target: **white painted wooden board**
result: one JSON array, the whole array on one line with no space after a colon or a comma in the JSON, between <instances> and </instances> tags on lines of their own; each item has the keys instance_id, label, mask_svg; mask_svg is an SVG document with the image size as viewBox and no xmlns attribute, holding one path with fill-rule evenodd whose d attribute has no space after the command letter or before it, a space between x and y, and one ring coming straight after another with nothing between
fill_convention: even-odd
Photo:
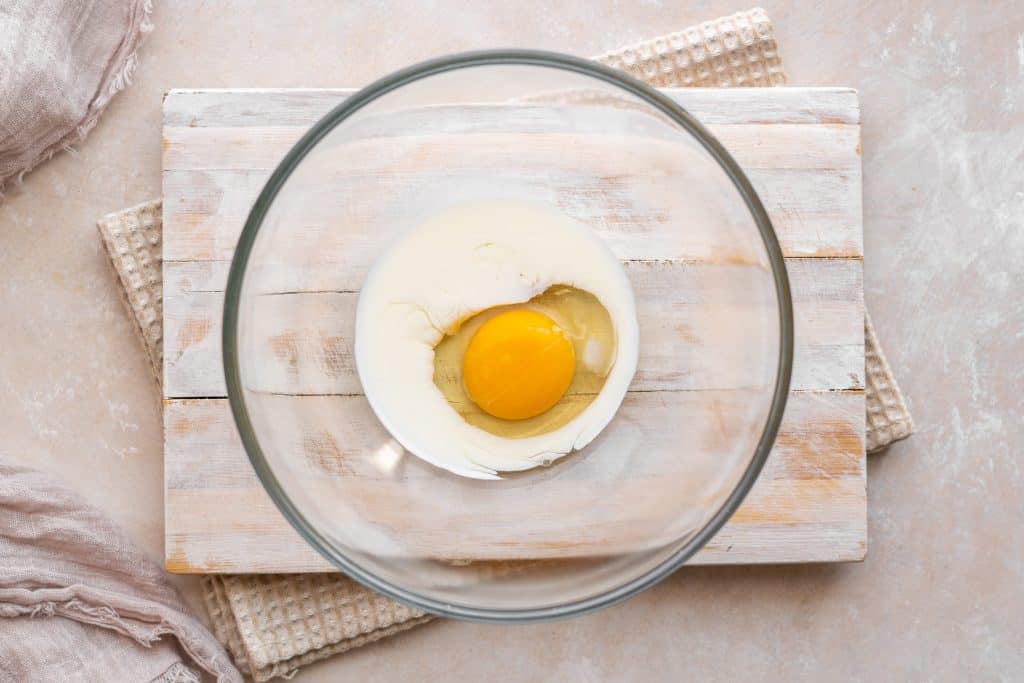
<instances>
[{"instance_id":1,"label":"white painted wooden board","mask_svg":"<svg viewBox=\"0 0 1024 683\"><path fill-rule=\"evenodd\" d=\"M698 563L833 561L862 559L866 540L864 449L862 254L859 106L853 90L788 88L667 91L713 130L744 166L771 216L785 254L793 288L797 340L792 395L780 437L761 478L736 516L694 560ZM226 402L220 355L220 318L228 263L249 207L275 164L305 129L349 92L332 90L172 91L164 101L165 502L167 567L176 572L268 572L325 570L329 567L295 535L259 486L236 435ZM701 333L723 302L687 296L688 283L726 272L742 275L744 263L708 271L715 257L698 243L679 246L697 262L672 261L674 247L643 235L644 216L628 216L600 227L626 264L644 315L665 317L665 324L645 336L646 357L658 359L638 374L622 411L640 420L654 420L661 409L700 411L714 368L694 369L668 351L686 343L701 349ZM281 268L266 279L275 295L261 298L276 314L266 336L288 342L261 350L261 389L355 416L366 401L345 394L360 393L351 359L351 311L362 275L357 268L337 268L330 272ZM311 481L362 477L360 487L371 507L375 488L384 493L394 482L375 481L344 457L381 429L371 414L354 420L364 428L311 437L295 424L291 441L314 444L306 449ZM481 538L446 539L420 533L421 550L435 556L497 558L577 556L609 548L608 528L594 528L592 538L584 528L570 550L551 537L535 537L512 551ZM617 192L616 183L642 183L657 190L660 181L635 160L650 160L660 152L657 144L639 154L586 153L578 173L587 204L574 203L573 211L602 213L601 199ZM382 155L401 163L390 151L392 126L386 117L372 122L376 143L337 174L338 183L359 182ZM485 126L494 108L480 107L459 118L457 128L428 131L444 148L461 142L457 134ZM340 260L371 246L360 242L330 243L334 237L313 230L299 238L335 250ZM526 106L516 117L517 134L542 134L545 116ZM296 299L322 313L323 324L295 321L286 314ZM374 510L382 523L405 529L416 523L397 510ZM743 346L719 349L721 359L743 372ZM542 146L538 164L562 163L554 146L548 159ZM417 157L429 164L429 147Z\"/></svg>"}]
</instances>

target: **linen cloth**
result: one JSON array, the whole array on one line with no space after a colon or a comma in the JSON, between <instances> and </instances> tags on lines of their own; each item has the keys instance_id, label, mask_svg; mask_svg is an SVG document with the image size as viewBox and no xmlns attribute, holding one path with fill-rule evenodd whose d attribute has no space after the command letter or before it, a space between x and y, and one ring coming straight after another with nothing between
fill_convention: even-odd
<instances>
[{"instance_id":1,"label":"linen cloth","mask_svg":"<svg viewBox=\"0 0 1024 683\"><path fill-rule=\"evenodd\" d=\"M58 486L39 473L0 462L0 681L158 681L166 683L207 680L240 681L241 677L215 638L184 607L162 570L142 555L107 518L71 492ZM0 0L0 192L50 156L84 139L114 95L128 83L136 64L136 50L152 27L148 0L92 0L84 3L61 0Z\"/></svg>"},{"instance_id":2,"label":"linen cloth","mask_svg":"<svg viewBox=\"0 0 1024 683\"><path fill-rule=\"evenodd\" d=\"M301 666L400 632L428 621L431 617L376 594L340 574L309 574L305 575L210 575L202 578L205 599L216 636L228 647L237 665L257 681L290 674ZM622 70L657 87L728 87L784 85L786 79L770 20L763 10L757 9L724 17L598 56L597 61ZM161 319L160 239L161 231L160 199L101 218L98 224L158 381L161 375ZM867 392L867 450L876 451L913 432L913 423L869 320L865 320Z\"/></svg>"},{"instance_id":3,"label":"linen cloth","mask_svg":"<svg viewBox=\"0 0 1024 683\"><path fill-rule=\"evenodd\" d=\"M0 681L86 683L99 681L185 683L214 680L218 683L235 683L243 680L216 638L186 609L162 569L143 555L110 520L74 493L54 483L40 472L0 462Z\"/></svg>"},{"instance_id":4,"label":"linen cloth","mask_svg":"<svg viewBox=\"0 0 1024 683\"><path fill-rule=\"evenodd\" d=\"M0 0L0 169L0 191L54 154L79 142L90 132L113 96L129 83L137 62L136 51L152 27L150 20L151 0Z\"/></svg>"}]
</instances>

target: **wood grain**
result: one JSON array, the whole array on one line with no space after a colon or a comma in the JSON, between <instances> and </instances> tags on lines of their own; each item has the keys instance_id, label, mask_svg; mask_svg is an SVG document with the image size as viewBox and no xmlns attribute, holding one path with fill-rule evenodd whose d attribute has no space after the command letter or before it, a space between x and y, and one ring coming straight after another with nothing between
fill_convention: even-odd
<instances>
[{"instance_id":1,"label":"wood grain","mask_svg":"<svg viewBox=\"0 0 1024 683\"><path fill-rule=\"evenodd\" d=\"M765 274L744 213L723 213L719 231L735 237L736 248L724 250L722 236L685 230L667 240L659 222L683 214L700 196L679 189L701 152L678 144L677 134L637 116L646 133L625 143L604 134L602 120L571 106L480 103L445 116L379 116L351 124L358 138L344 143L344 164L325 169L349 221L348 231L335 230L329 219L338 206L297 209L289 244L262 265L259 305L267 314L252 384L254 410L272 411L279 425L274 438L304 487L327 500L340 494L376 525L402 539L402 552L457 559L570 558L631 551L676 538L699 519L678 520L679 497L700 496L698 483L733 454L729 438L751 406L744 381L762 365L736 334L731 340L720 324L752 302L726 297L716 278L757 282ZM469 510L417 459L404 455L399 468L382 469L364 453L389 440L362 397L351 359L352 310L365 270L391 229L382 218L402 192L429 194L485 171L593 226L624 262L638 297L645 361L617 418L584 457L570 457L550 481L531 490L533 499L558 512L558 524L518 523L513 512L523 496L500 483L486 501ZM713 131L744 167L769 212L787 260L797 320L793 388L782 430L759 482L727 526L694 558L697 563L842 561L862 559L866 548L860 120L856 91L836 87L666 91ZM254 476L225 403L220 351L220 318L229 261L249 208L274 166L305 129L351 92L342 90L177 90L164 99L164 251L166 563L176 572L280 572L330 569L284 521ZM650 459L631 456L626 486L603 485L639 443L681 456L653 472ZM498 147L529 139L528 154L505 169L474 138L484 134ZM622 497L646 502L634 515L600 515ZM466 521L481 513L516 535L496 535ZM451 498L444 523L418 509ZM657 426L683 422L691 438L669 442L675 431ZM388 504L401 494L409 505ZM457 156L458 168L443 166Z\"/></svg>"},{"instance_id":2,"label":"wood grain","mask_svg":"<svg viewBox=\"0 0 1024 683\"><path fill-rule=\"evenodd\" d=\"M440 558L504 559L585 556L634 550L635 529L594 513L594 509L615 508L613 496L635 497L630 487L603 487L596 475L608 467L602 458L621 458L623 450L608 445L582 457L567 476L539 485L531 495L567 502L557 524L524 525L521 520L521 489L510 493L497 488L485 508L443 504L448 493L412 455L399 475L380 470L368 454L388 438L362 397L309 397L273 397L282 442L293 443L299 451L291 460L306 488L329 495L350 497L377 526L386 526L408 543L407 551ZM695 558L696 563L767 561L792 562L860 559L864 553L865 513L863 439L864 392L794 392L775 447L755 488L719 537ZM178 557L177 571L207 572L323 571L328 565L314 553L266 554L281 538L291 550L303 545L261 488L245 456L225 399L168 400L164 416L168 436L166 487L168 557ZM672 416L701 416L712 403L692 392L631 394L621 409L622 423L656 424ZM680 445L679 471L643 471L644 458L635 458L640 470L630 474L632 484L643 489L650 508L646 518L662 520L675 510L684 474L699 473L685 445ZM298 411L327 412L344 417L324 433L291 417ZM484 513L494 526L514 525L520 535L512 541L482 532L468 519ZM727 443L703 442L699 459L725 457ZM657 448L667 433L656 429L645 432L645 447ZM401 487L406 506L378 506L375 501L393 500ZM420 508L430 502L429 528L418 523ZM433 488L421 500L416 497L418 479ZM717 395L722 413L728 418L728 394ZM243 517L224 516L223 510L246 510ZM259 552L245 549L259 533ZM573 545L565 547L566 529L572 529ZM310 404L288 410L284 407L289 401ZM344 486L345 479L358 481L358 486ZM449 511L450 517L438 516L437 509ZM612 433L612 442L626 437ZM744 537L756 543L735 543Z\"/></svg>"},{"instance_id":3,"label":"wood grain","mask_svg":"<svg viewBox=\"0 0 1024 683\"><path fill-rule=\"evenodd\" d=\"M163 106L163 127L223 127L288 126L309 127L356 90L350 89L173 89L167 93ZM813 87L809 88L747 88L741 89L669 88L661 91L686 108L694 117L706 124L735 123L738 119L748 123L811 123L860 124L860 110L857 91L849 88Z\"/></svg>"},{"instance_id":4,"label":"wood grain","mask_svg":"<svg viewBox=\"0 0 1024 683\"><path fill-rule=\"evenodd\" d=\"M861 209L859 173L854 169L747 169L750 179L766 207L785 255L789 257L862 257L862 244L858 219ZM179 228L166 237L165 261L229 260L251 206L269 175L269 171L223 170L168 171L164 173L164 186L178 201L165 204L165 221L170 221ZM662 245L637 242L630 244L633 253L620 253L623 258L669 258ZM597 173L593 185L582 189L597 202L615 187ZM343 255L359 243L350 241L338 242L347 236L334 234L313 235L312 239L330 239L337 252ZM619 167L614 177L627 184L634 180ZM585 219L586 206L567 206ZM647 179L658 184L669 184L670 179ZM381 180L386 190L389 180Z\"/></svg>"},{"instance_id":5,"label":"wood grain","mask_svg":"<svg viewBox=\"0 0 1024 683\"><path fill-rule=\"evenodd\" d=\"M762 358L749 352L741 329L722 328L728 318L746 308L751 316L757 315L756 304L722 299L745 275L755 285L764 274L752 267L636 261L625 263L637 301L642 336L640 369L631 387L635 390L689 390L721 386L722 377L732 376L740 383L746 374L757 372ZM255 335L262 344L256 349L260 374L252 388L270 392L304 394L361 393L351 354L357 292L294 293L259 297L257 319L274 326ZM864 359L861 262L844 259L790 259L787 264L793 290L797 340L793 388L799 390L864 389L864 376L856 367ZM184 274L202 269L188 262L168 266L176 282L189 282L176 293L167 292L164 302L166 326L165 343L165 393L167 397L226 396L220 350L223 293L212 280L196 282Z\"/></svg>"},{"instance_id":6,"label":"wood grain","mask_svg":"<svg viewBox=\"0 0 1024 683\"><path fill-rule=\"evenodd\" d=\"M409 191L411 179L426 193L434 181L450 191L450 169L442 162L458 155L461 165L495 172L495 148L516 148L516 163L500 169L505 184L528 183L532 197L549 198L566 212L614 234L622 207L609 201L638 201L616 189L641 186L650 189L647 206L631 206L628 216L639 230L659 215L686 215L668 202L680 195L681 154L701 154L678 143L678 135L651 126L638 114L637 126L646 126L647 134L620 140L606 134L582 134L580 130L604 131L606 123L599 113L565 107L531 107L532 116L508 116L508 106L456 107L449 117L433 114L421 122L413 115L382 115L350 125L376 128L377 137L361 137L345 144L338 167L329 171L343 201L347 186L363 200L377 196L393 198ZM679 90L673 96L700 116L714 114L711 127L749 175L765 205L787 256L861 256L859 128L855 94L847 90L813 89L776 95L768 89L761 100L727 91ZM165 102L164 155L165 190L178 201L165 203L165 220L180 226L165 242L165 260L229 259L253 199L280 158L317 117L300 118L294 110L283 118L276 113L294 101L295 93L277 91L258 122L251 101L260 95L223 93L224 102L213 104L222 95L173 91ZM632 250L621 258L673 258L672 244L636 239L622 245ZM309 238L312 243L338 239L338 232L330 223ZM564 130L560 133L526 133L532 142L524 146L523 133L508 129L511 124L528 130ZM571 201L557 193L570 169L573 194ZM317 91L311 111L321 111L324 98L336 96ZM488 145L480 145L468 131L488 131ZM375 237L381 228L378 214L366 217ZM196 106L192 121L180 115L184 106ZM807 114L826 99L833 103L813 116ZM706 185L705 160L693 159ZM736 117L737 108L752 109L752 119ZM339 242L335 253L346 254L354 245ZM361 191L356 184L369 178L371 192ZM434 121L439 130L423 129Z\"/></svg>"}]
</instances>

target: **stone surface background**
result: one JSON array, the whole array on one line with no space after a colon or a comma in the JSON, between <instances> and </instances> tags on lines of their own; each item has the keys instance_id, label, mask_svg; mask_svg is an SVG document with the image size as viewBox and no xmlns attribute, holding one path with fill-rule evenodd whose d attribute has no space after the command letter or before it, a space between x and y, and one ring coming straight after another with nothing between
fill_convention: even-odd
<instances>
[{"instance_id":1,"label":"stone surface background","mask_svg":"<svg viewBox=\"0 0 1024 683\"><path fill-rule=\"evenodd\" d=\"M862 94L867 304L917 423L918 435L869 460L869 550L863 565L687 569L626 604L576 621L512 628L441 622L308 668L295 681L423 679L591 680L765 679L1013 679L1024 667L1024 466L1024 167L1024 3L825 2L820 5L767 1L792 84L856 86ZM49 470L111 513L156 560L162 556L161 429L157 390L120 301L94 225L97 216L159 194L160 98L171 87L330 87L359 85L413 61L457 50L501 46L538 47L589 55L747 7L726 2L567 2L461 3L451 0L368 3L168 0L155 6L155 30L142 50L134 85L117 97L85 145L40 167L0 207L0 456ZM180 576L177 581L198 610L197 578Z\"/></svg>"}]
</instances>

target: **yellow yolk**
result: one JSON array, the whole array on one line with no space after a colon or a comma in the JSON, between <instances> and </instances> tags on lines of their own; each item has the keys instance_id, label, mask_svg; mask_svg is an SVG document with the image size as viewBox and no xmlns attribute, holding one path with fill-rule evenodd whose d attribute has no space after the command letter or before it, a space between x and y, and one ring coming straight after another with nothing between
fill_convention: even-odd
<instances>
[{"instance_id":1,"label":"yellow yolk","mask_svg":"<svg viewBox=\"0 0 1024 683\"><path fill-rule=\"evenodd\" d=\"M565 333L552 319L541 313L529 310L512 310L498 314L483 324L470 339L463 358L463 376L467 394L482 410L500 419L519 420L540 415L556 404L572 382L575 370L575 354L572 342Z\"/></svg>"}]
</instances>

